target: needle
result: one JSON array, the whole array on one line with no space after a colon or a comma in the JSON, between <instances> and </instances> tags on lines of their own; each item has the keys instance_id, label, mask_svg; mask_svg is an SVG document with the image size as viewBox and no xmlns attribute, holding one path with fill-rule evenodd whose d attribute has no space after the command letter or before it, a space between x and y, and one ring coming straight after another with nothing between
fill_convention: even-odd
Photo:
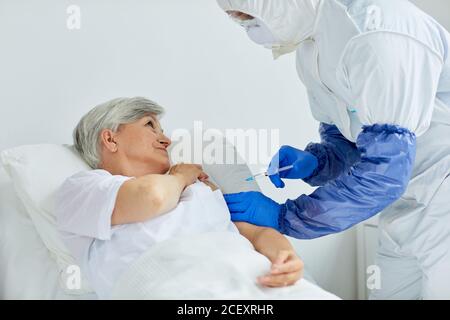
<instances>
[{"instance_id":1,"label":"needle","mask_svg":"<svg viewBox=\"0 0 450 320\"><path fill-rule=\"evenodd\" d=\"M250 177L245 180L246 181L248 182L256 180L256 178L261 177L266 177L270 176L267 172L263 172ZM291 165L290 166L282 167L284 168L279 168L278 171L273 174L274 175L278 174L278 173L286 171L291 169L295 166Z\"/></svg>"}]
</instances>

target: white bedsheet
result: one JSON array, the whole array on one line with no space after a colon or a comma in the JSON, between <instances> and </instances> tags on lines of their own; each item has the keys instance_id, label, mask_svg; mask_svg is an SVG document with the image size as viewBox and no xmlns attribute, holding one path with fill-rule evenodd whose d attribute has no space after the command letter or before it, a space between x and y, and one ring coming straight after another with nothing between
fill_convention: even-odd
<instances>
[{"instance_id":1,"label":"white bedsheet","mask_svg":"<svg viewBox=\"0 0 450 320\"><path fill-rule=\"evenodd\" d=\"M81 296L77 295L66 295L59 282L58 270L55 261L51 258L48 250L44 245L37 232L31 220L14 192L13 187L3 168L0 165L0 299L61 299L65 300L86 299L97 299L95 294ZM302 280L296 288L302 292L297 298L301 299L305 296L320 299L330 297L329 293L308 281ZM288 291L294 288L289 288Z\"/></svg>"},{"instance_id":2,"label":"white bedsheet","mask_svg":"<svg viewBox=\"0 0 450 320\"><path fill-rule=\"evenodd\" d=\"M211 299L226 300L230 299L263 300L335 300L339 298L306 280L301 280L294 286L279 288L267 288L259 286L256 282L257 277L266 274L270 269L271 263L266 257L256 252L250 242L239 234L227 232L212 232L188 237L179 237L162 242L152 247L130 266L121 276L115 286L112 293L112 299L155 299L202 300Z\"/></svg>"}]
</instances>

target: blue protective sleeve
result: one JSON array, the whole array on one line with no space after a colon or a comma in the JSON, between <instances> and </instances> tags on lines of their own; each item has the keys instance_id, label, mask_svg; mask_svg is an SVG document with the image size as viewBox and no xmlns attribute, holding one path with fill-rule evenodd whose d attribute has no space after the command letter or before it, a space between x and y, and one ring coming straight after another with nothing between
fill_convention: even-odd
<instances>
[{"instance_id":1,"label":"blue protective sleeve","mask_svg":"<svg viewBox=\"0 0 450 320\"><path fill-rule=\"evenodd\" d=\"M305 151L309 152L316 156L319 164L317 168L311 176L303 180L311 186L322 186L329 182L334 180L340 176L341 174L348 173L351 167L360 160L360 152L356 146L356 144L346 139L340 132L336 126L322 123L319 130L321 138L321 143L312 143L308 145Z\"/></svg>"},{"instance_id":2,"label":"blue protective sleeve","mask_svg":"<svg viewBox=\"0 0 450 320\"><path fill-rule=\"evenodd\" d=\"M400 198L405 191L410 179L415 158L416 150L416 135L406 129L389 125L375 125L365 127L359 136L356 145L361 154L361 160L353 166L349 173L342 175L337 179L318 189L310 196L303 195L295 200L289 200L282 205L279 221L279 229L282 233L300 239L311 239L346 230L354 225L375 215Z\"/></svg>"}]
</instances>

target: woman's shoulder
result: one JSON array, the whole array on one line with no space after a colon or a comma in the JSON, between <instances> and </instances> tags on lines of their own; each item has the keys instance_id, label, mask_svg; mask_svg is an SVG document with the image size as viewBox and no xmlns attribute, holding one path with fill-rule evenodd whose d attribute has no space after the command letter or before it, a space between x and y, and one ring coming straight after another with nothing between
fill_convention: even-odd
<instances>
[{"instance_id":1,"label":"woman's shoulder","mask_svg":"<svg viewBox=\"0 0 450 320\"><path fill-rule=\"evenodd\" d=\"M78 183L92 181L98 180L102 180L106 178L110 178L115 177L109 172L105 170L101 169L96 169L94 170L86 170L80 171L74 174L66 179L64 184L71 183Z\"/></svg>"},{"instance_id":2,"label":"woman's shoulder","mask_svg":"<svg viewBox=\"0 0 450 320\"><path fill-rule=\"evenodd\" d=\"M98 177L111 176L113 175L109 172L105 170L101 169L96 169L94 170L84 170L76 173L67 179L75 178L88 177Z\"/></svg>"},{"instance_id":3,"label":"woman's shoulder","mask_svg":"<svg viewBox=\"0 0 450 320\"><path fill-rule=\"evenodd\" d=\"M91 188L97 185L107 183L108 181L113 182L116 178L123 180L121 176L114 176L106 170L97 169L95 170L86 170L80 171L65 179L63 183L60 187L58 191L59 195L73 192L77 192L86 191Z\"/></svg>"}]
</instances>

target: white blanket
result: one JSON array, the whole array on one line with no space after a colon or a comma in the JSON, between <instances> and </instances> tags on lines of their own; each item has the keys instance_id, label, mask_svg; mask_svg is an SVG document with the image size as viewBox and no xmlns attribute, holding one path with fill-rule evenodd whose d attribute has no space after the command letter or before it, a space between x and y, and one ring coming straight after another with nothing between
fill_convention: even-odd
<instances>
[{"instance_id":1,"label":"white blanket","mask_svg":"<svg viewBox=\"0 0 450 320\"><path fill-rule=\"evenodd\" d=\"M254 250L250 242L239 234L227 232L213 232L194 236L176 238L162 242L152 247L130 266L120 277L113 290L112 299L175 299L179 300L216 299L226 300L231 299L261 299L265 300L288 299L339 299L334 295L329 293L305 280L299 281L295 286L280 288L266 288L259 286L256 282L257 277L266 274L270 269L271 264L268 259Z\"/></svg>"}]
</instances>

